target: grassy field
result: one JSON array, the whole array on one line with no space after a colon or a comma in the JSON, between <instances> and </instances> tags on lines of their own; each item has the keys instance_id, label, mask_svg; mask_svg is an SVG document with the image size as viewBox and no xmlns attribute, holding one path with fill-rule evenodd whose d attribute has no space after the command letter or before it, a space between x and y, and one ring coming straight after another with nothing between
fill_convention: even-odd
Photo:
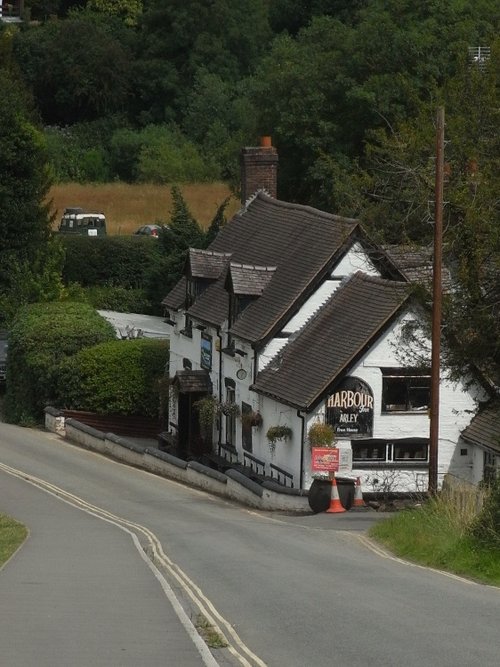
<instances>
[{"instance_id":1,"label":"grassy field","mask_svg":"<svg viewBox=\"0 0 500 667\"><path fill-rule=\"evenodd\" d=\"M79 206L86 210L103 212L106 217L108 234L132 234L139 226L159 221L168 222L172 208L171 187L147 184L135 184L131 185L122 183L98 184L86 184L68 183L53 186L49 194L52 210L55 214L54 226L56 230L64 208ZM219 206L231 193L227 185L223 183L191 184L179 186L190 211L203 228L209 224ZM228 218L239 209L241 203L233 196L226 211Z\"/></svg>"},{"instance_id":2,"label":"grassy field","mask_svg":"<svg viewBox=\"0 0 500 667\"><path fill-rule=\"evenodd\" d=\"M6 562L27 537L27 529L21 524L2 514L0 514L0 568L4 562Z\"/></svg>"},{"instance_id":3,"label":"grassy field","mask_svg":"<svg viewBox=\"0 0 500 667\"><path fill-rule=\"evenodd\" d=\"M462 488L441 494L425 503L419 508L399 512L387 520L378 522L370 531L371 536L386 546L396 555L416 563L457 574L479 582L500 586L500 555L497 549L487 548L472 537L469 528L474 520L484 499L479 492L473 489Z\"/></svg>"}]
</instances>

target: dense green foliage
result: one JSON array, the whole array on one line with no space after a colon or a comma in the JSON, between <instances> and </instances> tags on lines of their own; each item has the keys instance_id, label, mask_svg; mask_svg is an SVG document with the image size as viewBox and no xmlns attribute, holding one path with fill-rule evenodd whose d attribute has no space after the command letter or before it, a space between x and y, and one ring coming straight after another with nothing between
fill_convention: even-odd
<instances>
[{"instance_id":1,"label":"dense green foliage","mask_svg":"<svg viewBox=\"0 0 500 667\"><path fill-rule=\"evenodd\" d=\"M500 585L498 492L486 499L483 512L477 515L481 500L482 491L470 487L457 490L450 493L444 492L413 509L404 510L396 513L386 520L378 522L370 531L371 536L384 544L396 555L420 564L461 575L485 583Z\"/></svg>"},{"instance_id":2,"label":"dense green foliage","mask_svg":"<svg viewBox=\"0 0 500 667\"><path fill-rule=\"evenodd\" d=\"M67 296L69 300L87 303L99 310L108 310L129 313L139 313L153 315L161 315L161 308L159 303L151 301L145 288L126 288L119 286L105 285L107 286L91 286L84 288L76 283L71 283L67 289Z\"/></svg>"},{"instance_id":3,"label":"dense green foliage","mask_svg":"<svg viewBox=\"0 0 500 667\"><path fill-rule=\"evenodd\" d=\"M161 384L168 358L169 342L149 339L130 340L106 342L80 351L62 362L58 371L58 385L57 405L62 408L85 410L103 414L142 415L157 418L160 404Z\"/></svg>"},{"instance_id":4,"label":"dense green foliage","mask_svg":"<svg viewBox=\"0 0 500 667\"><path fill-rule=\"evenodd\" d=\"M60 237L66 251L63 273L64 284L77 283L84 287L95 286L119 286L125 289L147 287L151 273L159 262L161 258L161 248L155 239L138 236L104 236L95 238L76 235L62 235Z\"/></svg>"},{"instance_id":5,"label":"dense green foliage","mask_svg":"<svg viewBox=\"0 0 500 667\"><path fill-rule=\"evenodd\" d=\"M452 171L445 190L445 250L456 281L456 291L445 305L448 328L459 334L459 353L452 361L460 370L468 360L500 377L498 262L499 121L500 19L497 0L299 0L116 0L32 0L25 3L39 23L25 24L16 32L8 59L32 93L44 125L53 172L58 180L100 181L113 180L171 182L225 178L237 187L239 151L243 145L255 144L259 134L270 134L280 154L278 196L361 219L377 241L429 243L432 235L435 109L439 103L446 107L447 159ZM154 288L163 280L162 294L176 281L185 254L183 234L170 233L171 254L155 272ZM491 58L480 67L471 61L468 49L479 46L491 46ZM59 21L46 20L50 13L59 15ZM19 266L16 275L23 275L25 265ZM36 182L42 171L31 174Z\"/></svg>"},{"instance_id":6,"label":"dense green foliage","mask_svg":"<svg viewBox=\"0 0 500 667\"><path fill-rule=\"evenodd\" d=\"M10 330L4 415L7 421L15 423L26 424L37 423L42 419L44 407L52 402L55 396L59 364L64 358L75 354L83 348L92 346L102 342L116 339L114 329L108 322L98 315L92 307L86 304L70 302L28 305L19 310Z\"/></svg>"},{"instance_id":7,"label":"dense green foliage","mask_svg":"<svg viewBox=\"0 0 500 667\"><path fill-rule=\"evenodd\" d=\"M12 35L7 29L0 33L0 111L0 223L0 323L8 323L19 304L38 300L42 301L57 297L61 290L60 273L62 254L50 234L51 223L48 206L44 201L50 185L50 175L44 138L36 123L36 116L27 93L18 83L19 73L14 63L11 51Z\"/></svg>"},{"instance_id":8,"label":"dense green foliage","mask_svg":"<svg viewBox=\"0 0 500 667\"><path fill-rule=\"evenodd\" d=\"M500 555L500 478L494 481L491 485L486 499L481 511L474 522L471 527L471 536L478 541L483 548L495 549Z\"/></svg>"}]
</instances>

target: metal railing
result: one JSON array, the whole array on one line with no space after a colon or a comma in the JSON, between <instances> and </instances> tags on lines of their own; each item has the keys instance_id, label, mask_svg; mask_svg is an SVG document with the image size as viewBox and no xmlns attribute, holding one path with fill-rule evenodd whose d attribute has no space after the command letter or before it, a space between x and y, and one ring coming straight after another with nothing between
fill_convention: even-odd
<instances>
[{"instance_id":1,"label":"metal railing","mask_svg":"<svg viewBox=\"0 0 500 667\"><path fill-rule=\"evenodd\" d=\"M244 466L248 467L250 470L258 475L265 476L265 466L266 466L265 462L255 457L247 452L243 452L243 462Z\"/></svg>"},{"instance_id":2,"label":"metal railing","mask_svg":"<svg viewBox=\"0 0 500 667\"><path fill-rule=\"evenodd\" d=\"M290 486L290 488L294 488L294 476L287 471L271 463L270 465L271 475L271 479L275 480L279 484L286 486Z\"/></svg>"},{"instance_id":3,"label":"metal railing","mask_svg":"<svg viewBox=\"0 0 500 667\"><path fill-rule=\"evenodd\" d=\"M233 445L223 443L219 443L218 448L218 455L230 463L238 463L238 453L236 449Z\"/></svg>"}]
</instances>

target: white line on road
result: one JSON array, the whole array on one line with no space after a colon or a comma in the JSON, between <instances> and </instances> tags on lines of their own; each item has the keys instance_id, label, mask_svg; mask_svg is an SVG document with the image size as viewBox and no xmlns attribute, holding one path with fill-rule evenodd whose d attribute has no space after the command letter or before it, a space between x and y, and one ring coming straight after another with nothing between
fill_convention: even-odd
<instances>
[{"instance_id":1,"label":"white line on road","mask_svg":"<svg viewBox=\"0 0 500 667\"><path fill-rule=\"evenodd\" d=\"M223 639L228 643L228 649L243 667L266 667L265 663L246 646L229 622L221 615L197 585L187 576L185 572L164 553L161 543L155 534L146 527L113 514L80 498L73 494L44 480L1 463L0 470L32 485L77 509L115 526L129 534L141 556L148 565L161 585L174 610L186 631L198 650L206 667L219 667L217 662L191 621L167 580L156 566L155 561L167 570ZM147 540L154 555L154 563L148 558L136 533L141 534ZM232 644L228 638L228 634L232 639Z\"/></svg>"}]
</instances>

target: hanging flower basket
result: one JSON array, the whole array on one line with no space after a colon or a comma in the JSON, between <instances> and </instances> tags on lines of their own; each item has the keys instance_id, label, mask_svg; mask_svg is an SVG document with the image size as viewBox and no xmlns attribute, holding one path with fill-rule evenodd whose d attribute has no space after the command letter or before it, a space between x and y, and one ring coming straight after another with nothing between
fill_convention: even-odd
<instances>
[{"instance_id":1,"label":"hanging flower basket","mask_svg":"<svg viewBox=\"0 0 500 667\"><path fill-rule=\"evenodd\" d=\"M291 428L285 425L275 425L277 426L272 426L267 430L266 437L268 441L271 453L274 453L277 441L285 441L291 439L293 434Z\"/></svg>"},{"instance_id":2,"label":"hanging flower basket","mask_svg":"<svg viewBox=\"0 0 500 667\"><path fill-rule=\"evenodd\" d=\"M218 409L220 413L226 416L240 417L241 413L241 409L237 403L228 402L224 402L219 404Z\"/></svg>"},{"instance_id":3,"label":"hanging flower basket","mask_svg":"<svg viewBox=\"0 0 500 667\"><path fill-rule=\"evenodd\" d=\"M252 411L241 414L241 418L242 424L247 427L261 427L263 422L263 418L259 411Z\"/></svg>"}]
</instances>

